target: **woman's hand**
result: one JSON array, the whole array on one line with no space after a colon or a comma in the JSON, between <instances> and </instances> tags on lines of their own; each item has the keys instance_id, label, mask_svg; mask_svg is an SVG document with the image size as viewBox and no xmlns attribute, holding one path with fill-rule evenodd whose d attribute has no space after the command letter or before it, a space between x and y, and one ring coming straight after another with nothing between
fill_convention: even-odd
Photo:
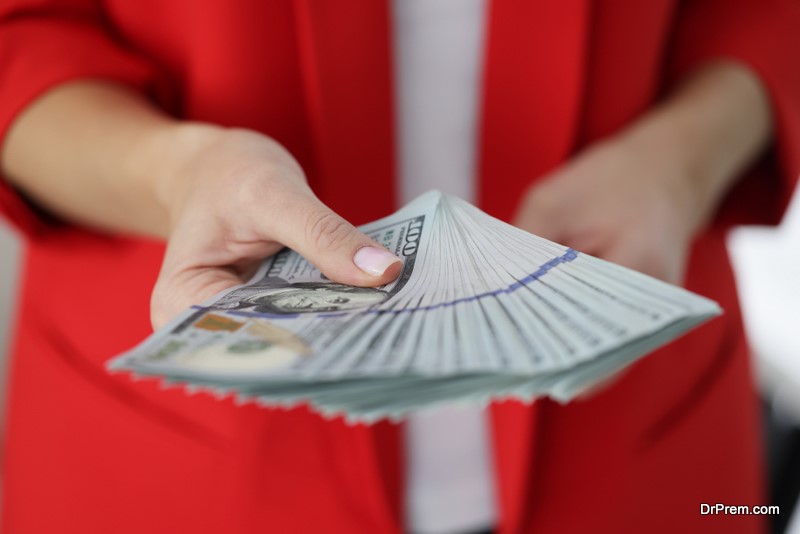
<instances>
[{"instance_id":1,"label":"woman's hand","mask_svg":"<svg viewBox=\"0 0 800 534\"><path fill-rule=\"evenodd\" d=\"M613 137L592 146L530 190L523 202L516 221L524 229L584 252L621 264L676 284L682 283L690 243L695 235L711 219L719 203L747 165L762 151L770 136L772 124L767 94L756 76L743 66L732 63L715 63L697 71L668 99Z\"/></svg>"},{"instance_id":2,"label":"woman's hand","mask_svg":"<svg viewBox=\"0 0 800 534\"><path fill-rule=\"evenodd\" d=\"M516 224L523 229L576 249L631 268L675 284L682 284L691 243L697 233L711 220L718 205L744 169L763 150L771 135L772 121L767 94L757 77L743 66L731 63L710 64L695 73L664 103L650 111L614 137L593 145L545 178L528 192L517 215ZM583 397L591 396L614 381L613 376L592 387Z\"/></svg>"},{"instance_id":3,"label":"woman's hand","mask_svg":"<svg viewBox=\"0 0 800 534\"><path fill-rule=\"evenodd\" d=\"M588 149L569 163L548 176L527 193L515 223L525 230L592 255L623 265L675 284L682 283L689 245L698 224L698 208L686 167L676 160L662 158L656 147L638 146L626 139L602 143Z\"/></svg>"},{"instance_id":4,"label":"woman's hand","mask_svg":"<svg viewBox=\"0 0 800 534\"><path fill-rule=\"evenodd\" d=\"M517 215L516 224L525 230L581 251L625 266L675 284L680 284L683 279L689 248L699 217L687 170L675 160L661 161L658 154L621 139L602 143L590 148L566 165L550 175L528 192ZM613 375L589 387L578 399L587 400L615 383L619 376Z\"/></svg>"},{"instance_id":5,"label":"woman's hand","mask_svg":"<svg viewBox=\"0 0 800 534\"><path fill-rule=\"evenodd\" d=\"M139 94L123 86L92 80L80 80L56 86L27 107L12 126L0 160L3 173L21 190L47 210L67 220L108 231L145 234L168 239L166 258L152 296L151 321L158 327L184 309L246 279L264 258L288 245L310 260L332 281L361 286L379 286L398 276L401 262L322 204L307 186L304 173L292 156L274 140L256 132L177 120L164 114ZM41 146L48 146L48 158L41 157Z\"/></svg>"},{"instance_id":6,"label":"woman's hand","mask_svg":"<svg viewBox=\"0 0 800 534\"><path fill-rule=\"evenodd\" d=\"M375 286L390 282L400 273L400 259L382 248L320 202L308 187L303 171L291 155L275 141L256 132L190 124L183 124L157 141L166 153L181 154L178 158L167 155L161 166L159 195L169 214L168 246L160 274L152 295L151 315L154 326L159 327L179 312L249 278L265 258L288 246L308 259L332 280L350 285Z\"/></svg>"}]
</instances>

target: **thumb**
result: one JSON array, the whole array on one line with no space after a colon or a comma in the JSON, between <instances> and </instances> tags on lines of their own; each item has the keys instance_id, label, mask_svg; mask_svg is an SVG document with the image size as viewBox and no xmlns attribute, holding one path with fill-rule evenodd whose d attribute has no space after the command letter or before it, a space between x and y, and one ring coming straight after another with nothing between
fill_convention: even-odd
<instances>
[{"instance_id":1,"label":"thumb","mask_svg":"<svg viewBox=\"0 0 800 534\"><path fill-rule=\"evenodd\" d=\"M379 286L390 282L399 276L402 266L402 260L388 251L312 196L304 205L286 211L287 216L279 219L275 231L277 240L294 250L314 264L324 275L333 281L344 284L360 286Z\"/></svg>"}]
</instances>

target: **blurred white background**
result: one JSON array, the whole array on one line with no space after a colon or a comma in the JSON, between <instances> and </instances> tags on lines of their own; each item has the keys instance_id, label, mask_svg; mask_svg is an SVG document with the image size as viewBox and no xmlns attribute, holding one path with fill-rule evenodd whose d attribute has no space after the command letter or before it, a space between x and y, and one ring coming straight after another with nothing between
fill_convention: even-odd
<instances>
[{"instance_id":1,"label":"blurred white background","mask_svg":"<svg viewBox=\"0 0 800 534\"><path fill-rule=\"evenodd\" d=\"M800 194L795 194L791 205L779 228L754 226L739 227L729 234L728 247L733 261L749 339L755 356L755 362L762 388L773 395L774 399L786 416L800 423L800 336L797 331L800 326Z\"/></svg>"}]
</instances>

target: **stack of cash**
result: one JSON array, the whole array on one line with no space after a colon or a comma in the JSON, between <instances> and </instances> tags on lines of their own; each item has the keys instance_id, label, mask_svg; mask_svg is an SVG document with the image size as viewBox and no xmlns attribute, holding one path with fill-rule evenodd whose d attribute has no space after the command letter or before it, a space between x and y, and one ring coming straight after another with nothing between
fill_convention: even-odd
<instances>
[{"instance_id":1,"label":"stack of cash","mask_svg":"<svg viewBox=\"0 0 800 534\"><path fill-rule=\"evenodd\" d=\"M507 396L527 400L547 395L564 402L721 311L715 302L647 276L540 238L493 218L466 202L433 190L389 216L360 228L404 261L399 279L379 288L352 287L331 282L301 256L287 249L266 260L250 283L232 289L186 312L134 349L110 362L110 368L163 379L165 384L235 395L238 401L289 407L304 402L326 415L343 414L348 420L369 422L384 418L399 419L415 410L454 400L482 403Z\"/></svg>"}]
</instances>

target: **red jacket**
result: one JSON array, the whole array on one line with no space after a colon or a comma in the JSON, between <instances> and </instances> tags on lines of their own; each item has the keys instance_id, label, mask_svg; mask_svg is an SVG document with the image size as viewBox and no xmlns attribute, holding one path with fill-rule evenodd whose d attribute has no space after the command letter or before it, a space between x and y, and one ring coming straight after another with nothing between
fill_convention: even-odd
<instances>
[{"instance_id":1,"label":"red jacket","mask_svg":"<svg viewBox=\"0 0 800 534\"><path fill-rule=\"evenodd\" d=\"M724 246L724 231L733 223L778 221L800 166L800 9L794 0L496 0L490 8L480 151L480 204L488 212L509 220L525 188L592 140L614 133L653 104L681 75L709 59L733 58L754 68L768 88L777 120L777 149L748 175L725 202L715 223L695 243L686 286L721 303L726 314L639 363L614 386L593 399L564 406L545 400L531 408L514 402L495 404L491 411L502 532L758 532L765 524L758 516L700 516L700 503L765 504L758 416L732 274ZM0 184L0 210L24 235L27 243L13 355L5 451L2 523L7 533L342 532L388 533L402 531L402 425L347 426L340 420L326 421L305 409L269 410L175 390L162 391L154 381L137 382L105 372L103 362L149 335L149 297L163 252L163 244L132 237L105 235L61 222L29 206L6 185ZM26 104L54 85L78 78L104 78L135 87L175 116L256 129L277 138L301 161L321 199L357 224L382 216L394 209L393 184L395 166L388 2L376 0L246 0L221 2L178 0L6 0L0 8L0 139Z\"/></svg>"}]
</instances>

